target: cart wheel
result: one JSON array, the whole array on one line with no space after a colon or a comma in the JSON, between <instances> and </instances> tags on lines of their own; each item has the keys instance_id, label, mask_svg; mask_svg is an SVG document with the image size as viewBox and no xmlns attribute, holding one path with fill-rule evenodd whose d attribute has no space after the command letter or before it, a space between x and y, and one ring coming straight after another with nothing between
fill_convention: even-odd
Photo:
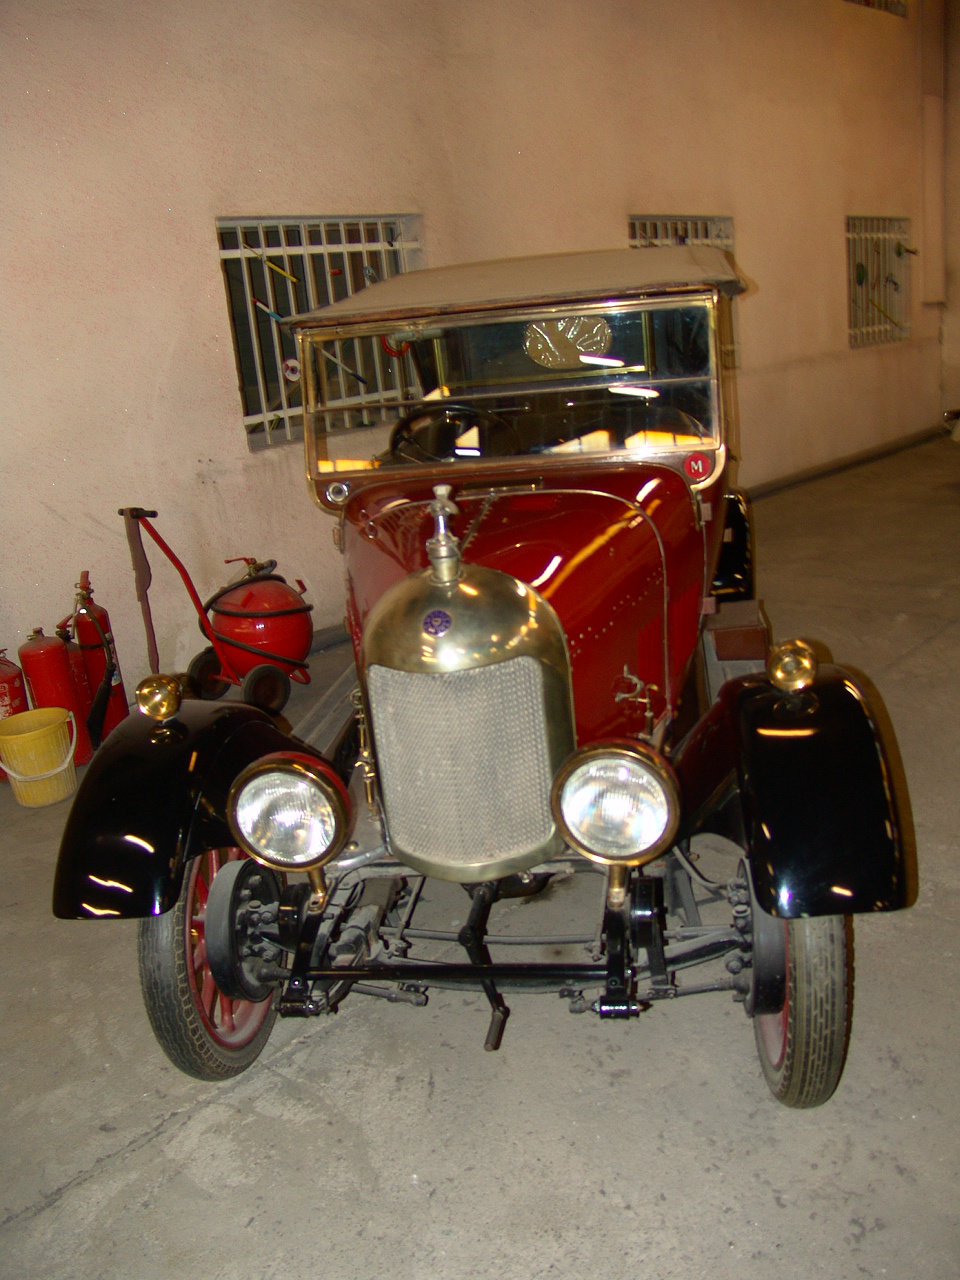
<instances>
[{"instance_id":1,"label":"cart wheel","mask_svg":"<svg viewBox=\"0 0 960 1280\"><path fill-rule=\"evenodd\" d=\"M242 858L239 849L212 850L192 860L185 869L183 883L177 904L165 914L144 919L140 924L138 945L141 988L148 1017L157 1040L174 1065L187 1074L206 1080L222 1080L238 1074L251 1065L265 1046L276 1017L271 994L261 1001L227 998L216 987L206 955L205 917L210 887L222 865Z\"/></svg>"},{"instance_id":2,"label":"cart wheel","mask_svg":"<svg viewBox=\"0 0 960 1280\"><path fill-rule=\"evenodd\" d=\"M278 714L287 703L291 689L291 681L286 672L270 664L261 664L252 668L243 679L241 688L243 701L271 714Z\"/></svg>"},{"instance_id":3,"label":"cart wheel","mask_svg":"<svg viewBox=\"0 0 960 1280\"><path fill-rule=\"evenodd\" d=\"M187 672L188 681L196 695L202 700L215 700L223 697L230 688L230 683L221 678L222 666L213 647L208 647L195 656L189 665Z\"/></svg>"},{"instance_id":4,"label":"cart wheel","mask_svg":"<svg viewBox=\"0 0 960 1280\"><path fill-rule=\"evenodd\" d=\"M850 917L832 916L778 922L782 935L784 974L784 1003L779 1012L757 1013L753 1020L756 1043L763 1073L774 1096L787 1107L810 1108L826 1102L837 1088L846 1059L852 1013L853 932ZM755 948L760 931L755 931Z\"/></svg>"}]
</instances>

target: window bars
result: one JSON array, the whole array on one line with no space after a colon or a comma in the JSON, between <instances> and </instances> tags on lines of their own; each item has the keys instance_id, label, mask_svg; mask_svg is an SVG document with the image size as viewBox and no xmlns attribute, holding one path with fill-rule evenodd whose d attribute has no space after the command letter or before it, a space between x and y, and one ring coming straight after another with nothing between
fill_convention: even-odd
<instances>
[{"instance_id":1,"label":"window bars","mask_svg":"<svg viewBox=\"0 0 960 1280\"><path fill-rule=\"evenodd\" d=\"M910 219L879 217L847 217L846 224L850 346L855 347L904 340L909 336L908 307L909 257L917 252L910 246Z\"/></svg>"},{"instance_id":2,"label":"window bars","mask_svg":"<svg viewBox=\"0 0 960 1280\"><path fill-rule=\"evenodd\" d=\"M849 0L849 2L858 4L862 6L896 15L905 18L907 17L907 5L906 0Z\"/></svg>"},{"instance_id":3,"label":"window bars","mask_svg":"<svg viewBox=\"0 0 960 1280\"><path fill-rule=\"evenodd\" d=\"M375 217L343 217L224 219L217 220L220 254L233 333L244 424L250 449L255 450L302 438L303 427L298 364L293 339L279 327L283 318L332 303L358 292L369 283L394 276L419 264L419 218L411 214Z\"/></svg>"},{"instance_id":4,"label":"window bars","mask_svg":"<svg viewBox=\"0 0 960 1280\"><path fill-rule=\"evenodd\" d=\"M716 247L732 253L734 245L733 217L727 216L654 215L635 215L629 217L629 244L633 247L698 246ZM720 335L721 357L725 368L735 368L738 362L735 312L733 306L723 306L720 313Z\"/></svg>"},{"instance_id":5,"label":"window bars","mask_svg":"<svg viewBox=\"0 0 960 1280\"><path fill-rule=\"evenodd\" d=\"M681 245L698 245L718 247L729 251L733 251L733 218L728 216L712 217L676 215L666 216L637 215L629 217L629 237L631 245L637 247Z\"/></svg>"}]
</instances>

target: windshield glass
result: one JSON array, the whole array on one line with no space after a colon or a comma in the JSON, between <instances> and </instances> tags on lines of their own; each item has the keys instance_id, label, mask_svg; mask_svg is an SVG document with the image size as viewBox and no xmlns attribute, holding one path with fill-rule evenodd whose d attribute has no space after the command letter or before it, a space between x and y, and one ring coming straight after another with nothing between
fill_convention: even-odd
<instances>
[{"instance_id":1,"label":"windshield glass","mask_svg":"<svg viewBox=\"0 0 960 1280\"><path fill-rule=\"evenodd\" d=\"M308 444L316 474L394 465L516 458L523 455L642 454L718 445L715 309L712 294L667 301L528 313L487 319L399 322L337 338L309 331L300 337L306 373Z\"/></svg>"}]
</instances>

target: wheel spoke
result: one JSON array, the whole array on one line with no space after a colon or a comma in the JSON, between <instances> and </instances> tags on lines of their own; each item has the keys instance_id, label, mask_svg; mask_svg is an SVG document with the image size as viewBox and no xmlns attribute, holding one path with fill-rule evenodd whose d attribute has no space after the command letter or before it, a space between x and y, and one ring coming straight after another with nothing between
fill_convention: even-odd
<instances>
[{"instance_id":1,"label":"wheel spoke","mask_svg":"<svg viewBox=\"0 0 960 1280\"><path fill-rule=\"evenodd\" d=\"M786 1051L788 1022L788 996L780 1013L758 1015L758 1028L771 1068L776 1071L781 1068Z\"/></svg>"},{"instance_id":2,"label":"wheel spoke","mask_svg":"<svg viewBox=\"0 0 960 1280\"><path fill-rule=\"evenodd\" d=\"M235 1002L231 999L221 994L220 1000L221 1020L221 1029L227 1033L232 1033L236 1031L236 1023L234 1018Z\"/></svg>"},{"instance_id":3,"label":"wheel spoke","mask_svg":"<svg viewBox=\"0 0 960 1280\"><path fill-rule=\"evenodd\" d=\"M200 992L201 1007L211 1025L215 1027L215 1007L220 994L208 970L204 970L202 977L202 984Z\"/></svg>"},{"instance_id":4,"label":"wheel spoke","mask_svg":"<svg viewBox=\"0 0 960 1280\"><path fill-rule=\"evenodd\" d=\"M140 936L140 961L142 989L153 1029L166 1053L179 1068L202 1079L224 1079L243 1070L254 1060L265 1042L276 1014L270 991L263 1000L235 999L221 993L211 971L207 951L207 918L211 884L227 863L247 862L240 850L229 846L219 851L209 851L187 862L179 901L168 914L143 921Z\"/></svg>"}]
</instances>

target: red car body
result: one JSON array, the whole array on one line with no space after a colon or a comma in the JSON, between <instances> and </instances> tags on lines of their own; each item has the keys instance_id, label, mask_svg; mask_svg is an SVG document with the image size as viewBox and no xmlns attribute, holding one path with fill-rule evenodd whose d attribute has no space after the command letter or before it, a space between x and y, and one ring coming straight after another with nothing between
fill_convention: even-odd
<instances>
[{"instance_id":1,"label":"red car body","mask_svg":"<svg viewBox=\"0 0 960 1280\"><path fill-rule=\"evenodd\" d=\"M137 692L143 714L118 727L89 769L64 834L53 898L57 916L141 916L141 976L147 1009L163 1050L186 1072L214 1080L247 1068L264 1047L274 1017L329 1012L352 990L422 1005L435 986L480 988L492 1008L486 1048L497 1049L509 1011L502 992L516 986L560 991L573 1011L629 1019L657 1000L724 989L740 1000L753 1024L761 1067L774 1095L789 1106L817 1106L833 1094L844 1064L851 1009L852 915L910 905L916 886L883 731L858 680L799 640L773 646L754 588L749 503L729 477L734 421L727 342L730 297L742 288L737 270L720 250L656 249L511 260L397 276L288 323L301 365L308 481L320 506L335 519L357 689L334 685L317 723L329 727L323 740L300 741L253 707L182 702L175 679L156 677ZM499 902L564 884L580 871L603 877L604 908L571 957L571 934L509 939L490 924ZM441 899L440 880L468 892L467 923L458 930L412 928L415 913ZM694 965L709 966L709 980L691 984L683 976ZM516 962L518 945L556 958Z\"/></svg>"}]
</instances>

